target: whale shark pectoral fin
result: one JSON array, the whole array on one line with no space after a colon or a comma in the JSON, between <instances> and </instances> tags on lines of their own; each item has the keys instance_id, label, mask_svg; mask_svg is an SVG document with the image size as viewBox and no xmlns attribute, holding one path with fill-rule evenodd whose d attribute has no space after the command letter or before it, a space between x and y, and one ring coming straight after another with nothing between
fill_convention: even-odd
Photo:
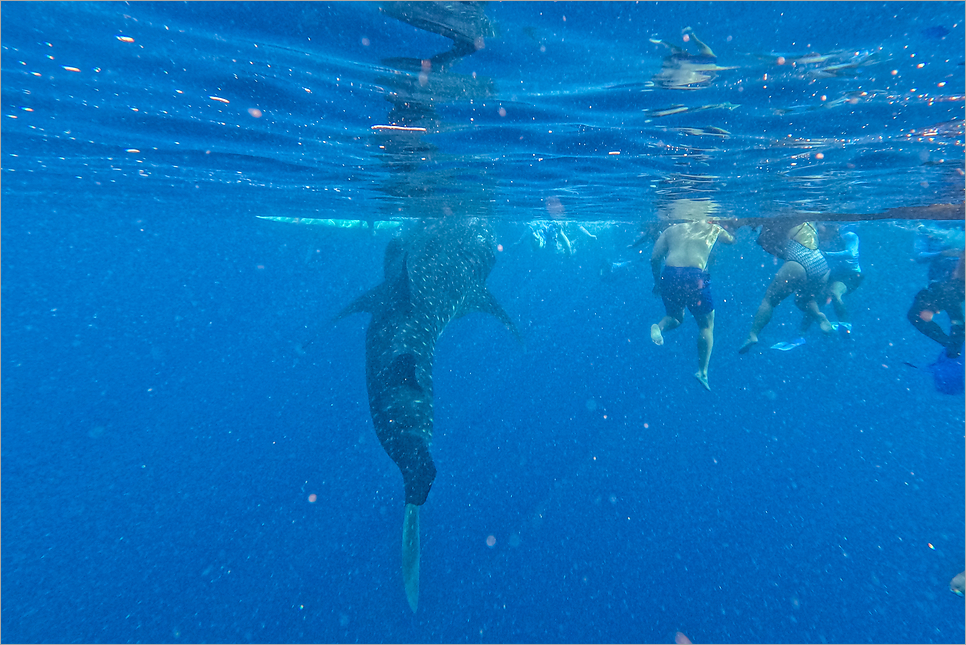
<instances>
[{"instance_id":1,"label":"whale shark pectoral fin","mask_svg":"<svg viewBox=\"0 0 966 645\"><path fill-rule=\"evenodd\" d=\"M512 334L520 344L526 351L526 345L525 340L513 321L510 317L496 300L492 293L487 290L485 293L486 299L486 311L497 317Z\"/></svg>"},{"instance_id":2,"label":"whale shark pectoral fin","mask_svg":"<svg viewBox=\"0 0 966 645\"><path fill-rule=\"evenodd\" d=\"M350 315L357 313L374 313L390 307L407 309L411 306L411 297L407 261L408 255L398 250L397 254L401 267L395 271L391 263L387 261L385 281L367 292L355 300L333 318L334 323ZM394 278L390 282L391 273L395 273Z\"/></svg>"},{"instance_id":3,"label":"whale shark pectoral fin","mask_svg":"<svg viewBox=\"0 0 966 645\"><path fill-rule=\"evenodd\" d=\"M350 315L357 313L371 313L377 310L380 306L384 299L385 293L385 289L384 285L379 285L365 293L351 303L332 319L334 323Z\"/></svg>"},{"instance_id":4,"label":"whale shark pectoral fin","mask_svg":"<svg viewBox=\"0 0 966 645\"><path fill-rule=\"evenodd\" d=\"M407 503L405 509L402 538L402 568L404 585L408 603L413 612L417 612L419 593L420 543L419 528L419 506Z\"/></svg>"},{"instance_id":5,"label":"whale shark pectoral fin","mask_svg":"<svg viewBox=\"0 0 966 645\"><path fill-rule=\"evenodd\" d=\"M483 313L492 315L499 319L525 349L525 342L521 334L513 321L498 302L493 294L484 288L479 297L474 299L459 315L462 315L471 311L478 311Z\"/></svg>"}]
</instances>

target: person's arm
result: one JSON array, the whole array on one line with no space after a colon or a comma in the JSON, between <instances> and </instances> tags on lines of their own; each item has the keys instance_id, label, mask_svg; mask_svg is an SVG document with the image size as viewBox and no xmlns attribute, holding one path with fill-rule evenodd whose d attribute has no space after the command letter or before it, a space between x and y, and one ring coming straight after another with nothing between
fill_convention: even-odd
<instances>
[{"instance_id":1,"label":"person's arm","mask_svg":"<svg viewBox=\"0 0 966 645\"><path fill-rule=\"evenodd\" d=\"M558 239L561 240L562 245L564 248L568 257L573 255L573 250L572 243L566 235L562 227L558 231Z\"/></svg>"},{"instance_id":2,"label":"person's arm","mask_svg":"<svg viewBox=\"0 0 966 645\"><path fill-rule=\"evenodd\" d=\"M846 248L841 251L821 251L826 257L837 258L843 257L858 258L858 249L859 245L858 240L858 236L853 233L851 234L847 234L842 236L846 244ZM847 237L851 235L854 240Z\"/></svg>"},{"instance_id":3,"label":"person's arm","mask_svg":"<svg viewBox=\"0 0 966 645\"><path fill-rule=\"evenodd\" d=\"M928 234L921 233L916 237L913 256L915 262L922 264L931 262L935 258L942 254L940 252L934 252L929 250L931 238Z\"/></svg>"},{"instance_id":4,"label":"person's arm","mask_svg":"<svg viewBox=\"0 0 966 645\"><path fill-rule=\"evenodd\" d=\"M718 235L717 240L725 244L733 244L737 241L730 231L722 226L715 224L715 225L718 230Z\"/></svg>"},{"instance_id":5,"label":"person's arm","mask_svg":"<svg viewBox=\"0 0 966 645\"><path fill-rule=\"evenodd\" d=\"M853 232L846 232L841 236L845 244L844 254L848 255L848 256L857 260L859 256L859 238L857 234Z\"/></svg>"}]
</instances>

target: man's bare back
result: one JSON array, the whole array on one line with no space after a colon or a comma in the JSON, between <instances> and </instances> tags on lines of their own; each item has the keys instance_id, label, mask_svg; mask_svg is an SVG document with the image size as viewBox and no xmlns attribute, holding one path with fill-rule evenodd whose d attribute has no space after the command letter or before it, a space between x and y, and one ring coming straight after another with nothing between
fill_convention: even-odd
<instances>
[{"instance_id":1,"label":"man's bare back","mask_svg":"<svg viewBox=\"0 0 966 645\"><path fill-rule=\"evenodd\" d=\"M720 238L723 243L730 244L735 242L734 237L726 230L716 224L699 221L676 224L667 229L655 245L655 254L666 255L664 265L674 267L691 267L704 270L706 266L710 253L716 241Z\"/></svg>"}]
</instances>

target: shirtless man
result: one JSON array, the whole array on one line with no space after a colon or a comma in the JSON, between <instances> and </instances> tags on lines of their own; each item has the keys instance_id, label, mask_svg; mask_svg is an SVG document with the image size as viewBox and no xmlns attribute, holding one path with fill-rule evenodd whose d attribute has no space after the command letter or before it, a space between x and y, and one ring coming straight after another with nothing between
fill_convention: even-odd
<instances>
[{"instance_id":1,"label":"shirtless man","mask_svg":"<svg viewBox=\"0 0 966 645\"><path fill-rule=\"evenodd\" d=\"M736 241L731 233L720 226L706 219L697 219L691 222L675 224L662 233L655 244L651 258L652 271L655 281L654 293L662 297L667 314L658 323L651 326L650 334L653 342L658 345L664 345L663 333L682 324L686 306L691 312L699 328L698 347L699 370L694 375L709 392L708 367L713 344L714 307L710 289L710 275L705 271L709 255L715 243L718 239L727 244L732 244Z\"/></svg>"}]
</instances>

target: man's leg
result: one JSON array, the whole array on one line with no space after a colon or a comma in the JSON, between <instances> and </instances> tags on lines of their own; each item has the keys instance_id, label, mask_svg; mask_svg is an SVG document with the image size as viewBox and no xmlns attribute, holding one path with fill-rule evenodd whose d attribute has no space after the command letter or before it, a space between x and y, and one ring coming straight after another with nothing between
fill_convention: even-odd
<instances>
[{"instance_id":1,"label":"man's leg","mask_svg":"<svg viewBox=\"0 0 966 645\"><path fill-rule=\"evenodd\" d=\"M933 284L917 293L911 306L907 313L907 318L912 325L924 335L945 347L949 345L950 338L932 318L942 310L937 293L939 285Z\"/></svg>"},{"instance_id":2,"label":"man's leg","mask_svg":"<svg viewBox=\"0 0 966 645\"><path fill-rule=\"evenodd\" d=\"M695 319L698 325L699 331L697 342L699 368L695 375L705 388L710 390L708 379L708 369L713 346L714 311L704 314L699 314L695 315Z\"/></svg>"},{"instance_id":3,"label":"man's leg","mask_svg":"<svg viewBox=\"0 0 966 645\"><path fill-rule=\"evenodd\" d=\"M745 342L739 350L739 353L747 353L758 341L758 335L761 331L770 321L774 310L786 297L805 285L806 277L804 268L796 262L785 262L779 270L770 284L762 301L754 317L752 327Z\"/></svg>"},{"instance_id":4,"label":"man's leg","mask_svg":"<svg viewBox=\"0 0 966 645\"><path fill-rule=\"evenodd\" d=\"M848 310L843 300L843 296L847 293L847 288L845 284L839 281L835 281L830 284L829 291L832 298L832 303L839 321L847 323L851 321Z\"/></svg>"},{"instance_id":5,"label":"man's leg","mask_svg":"<svg viewBox=\"0 0 966 645\"><path fill-rule=\"evenodd\" d=\"M680 325L683 319L684 311L683 307L678 311L673 312L669 309L666 315L658 323L651 326L650 334L653 342L657 345L664 345L663 332L671 330Z\"/></svg>"}]
</instances>

